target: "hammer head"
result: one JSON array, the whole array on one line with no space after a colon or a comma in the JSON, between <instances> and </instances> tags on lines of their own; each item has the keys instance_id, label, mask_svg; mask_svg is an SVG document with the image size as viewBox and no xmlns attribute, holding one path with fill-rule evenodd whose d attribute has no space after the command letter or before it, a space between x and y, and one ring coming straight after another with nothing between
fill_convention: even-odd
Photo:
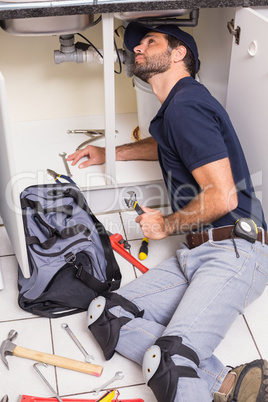
<instances>
[{"instance_id":1,"label":"hammer head","mask_svg":"<svg viewBox=\"0 0 268 402\"><path fill-rule=\"evenodd\" d=\"M126 198L124 199L126 204L128 208L133 208L135 204L136 200L136 193L134 191L130 191L128 192L129 196L129 199Z\"/></svg>"},{"instance_id":2,"label":"hammer head","mask_svg":"<svg viewBox=\"0 0 268 402\"><path fill-rule=\"evenodd\" d=\"M2 342L0 349L0 352L2 360L8 369L9 369L9 366L6 357L8 355L12 355L14 350L16 346L15 344L11 342L17 335L17 333L15 330L11 330L8 334L8 338Z\"/></svg>"}]
</instances>

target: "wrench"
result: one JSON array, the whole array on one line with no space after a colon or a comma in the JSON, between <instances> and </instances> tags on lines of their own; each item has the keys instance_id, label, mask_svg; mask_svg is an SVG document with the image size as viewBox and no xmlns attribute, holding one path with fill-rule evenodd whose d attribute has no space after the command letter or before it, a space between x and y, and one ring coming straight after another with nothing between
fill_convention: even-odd
<instances>
[{"instance_id":1,"label":"wrench","mask_svg":"<svg viewBox=\"0 0 268 402\"><path fill-rule=\"evenodd\" d=\"M116 372L114 376L109 380L107 381L103 384L97 388L95 388L90 392L93 392L94 395L96 395L105 388L113 382L117 380L120 380L124 378L122 371L118 371L120 372Z\"/></svg>"},{"instance_id":2,"label":"wrench","mask_svg":"<svg viewBox=\"0 0 268 402\"><path fill-rule=\"evenodd\" d=\"M35 370L39 375L51 391L53 394L53 396L55 396L59 402L63 402L59 395L57 393L49 383L47 380L37 367L37 366L42 364L43 366L47 367L47 364L45 363L35 363L33 366Z\"/></svg>"},{"instance_id":3,"label":"wrench","mask_svg":"<svg viewBox=\"0 0 268 402\"><path fill-rule=\"evenodd\" d=\"M67 175L71 177L72 175L68 164L66 158L66 154L67 156L66 152L61 152L63 153L59 153L59 156L61 156L63 160L64 164L67 174Z\"/></svg>"},{"instance_id":4,"label":"wrench","mask_svg":"<svg viewBox=\"0 0 268 402\"><path fill-rule=\"evenodd\" d=\"M124 200L128 208L133 208L137 213L139 215L143 214L144 212L141 208L136 199L136 193L133 191L129 191L127 192L129 195L129 199L125 198Z\"/></svg>"},{"instance_id":5,"label":"wrench","mask_svg":"<svg viewBox=\"0 0 268 402\"><path fill-rule=\"evenodd\" d=\"M89 363L95 358L91 355L89 355L80 342L71 330L67 323L63 323L61 326L62 328L66 330L66 332L70 335L71 339L75 342L76 345L83 354L85 356L85 360L88 364Z\"/></svg>"}]
</instances>

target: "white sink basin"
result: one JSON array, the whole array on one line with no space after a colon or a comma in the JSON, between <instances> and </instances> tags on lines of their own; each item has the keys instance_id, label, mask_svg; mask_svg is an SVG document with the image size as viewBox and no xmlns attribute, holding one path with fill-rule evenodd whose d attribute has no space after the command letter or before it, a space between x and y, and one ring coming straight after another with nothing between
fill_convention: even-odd
<instances>
[{"instance_id":1,"label":"white sink basin","mask_svg":"<svg viewBox=\"0 0 268 402\"><path fill-rule=\"evenodd\" d=\"M67 15L61 16L39 17L33 18L11 19L0 21L0 25L2 29L11 34L19 36L37 36L74 34L82 31L86 29L92 25L93 21L93 15L83 14L81 15Z\"/></svg>"}]
</instances>

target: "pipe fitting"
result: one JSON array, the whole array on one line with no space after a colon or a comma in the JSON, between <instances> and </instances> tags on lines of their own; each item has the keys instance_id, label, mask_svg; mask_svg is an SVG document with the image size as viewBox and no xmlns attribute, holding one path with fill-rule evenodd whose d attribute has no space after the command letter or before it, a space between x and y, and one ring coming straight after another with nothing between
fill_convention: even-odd
<instances>
[{"instance_id":1,"label":"pipe fitting","mask_svg":"<svg viewBox=\"0 0 268 402\"><path fill-rule=\"evenodd\" d=\"M75 49L73 52L67 53L57 50L54 51L54 60L55 64L59 64L65 62L70 62L83 63L83 51L80 49Z\"/></svg>"},{"instance_id":2,"label":"pipe fitting","mask_svg":"<svg viewBox=\"0 0 268 402\"><path fill-rule=\"evenodd\" d=\"M60 43L61 45L60 50L61 48L61 52L66 53L70 53L74 51L75 50L74 39L74 35L61 35L59 38Z\"/></svg>"}]
</instances>

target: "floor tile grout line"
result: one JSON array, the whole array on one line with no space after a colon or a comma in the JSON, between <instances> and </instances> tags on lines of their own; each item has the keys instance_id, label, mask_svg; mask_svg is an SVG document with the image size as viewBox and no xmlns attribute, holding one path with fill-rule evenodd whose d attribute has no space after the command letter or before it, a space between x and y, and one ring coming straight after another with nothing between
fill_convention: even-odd
<instances>
[{"instance_id":1,"label":"floor tile grout line","mask_svg":"<svg viewBox=\"0 0 268 402\"><path fill-rule=\"evenodd\" d=\"M15 257L15 253L14 252L10 254L8 254L0 255L0 259L1 258L4 257L2 258L7 257Z\"/></svg>"},{"instance_id":2,"label":"floor tile grout line","mask_svg":"<svg viewBox=\"0 0 268 402\"><path fill-rule=\"evenodd\" d=\"M125 228L124 222L122 217L122 213L120 211L119 213L120 221L122 225L123 230L125 239L126 239L127 242L128 240Z\"/></svg>"},{"instance_id":3,"label":"floor tile grout line","mask_svg":"<svg viewBox=\"0 0 268 402\"><path fill-rule=\"evenodd\" d=\"M123 228L124 236L126 240L126 241L129 245L129 243L131 241L133 240L129 240L128 239L123 219L121 212L119 214L121 223ZM135 267L132 263L132 267L135 278L137 279L137 272ZM131 255L131 250L129 247L129 252Z\"/></svg>"},{"instance_id":4,"label":"floor tile grout line","mask_svg":"<svg viewBox=\"0 0 268 402\"><path fill-rule=\"evenodd\" d=\"M53 333L53 329L52 322L51 318L49 318L49 322L50 330L51 340L52 352L55 356L55 349ZM54 371L56 386L56 390L59 395L59 386L58 382L57 369L55 365L54 367Z\"/></svg>"},{"instance_id":5,"label":"floor tile grout line","mask_svg":"<svg viewBox=\"0 0 268 402\"><path fill-rule=\"evenodd\" d=\"M255 339L250 327L246 318L244 314L243 313L243 318L247 327L253 342L261 359L262 359L262 355Z\"/></svg>"},{"instance_id":6,"label":"floor tile grout line","mask_svg":"<svg viewBox=\"0 0 268 402\"><path fill-rule=\"evenodd\" d=\"M23 318L15 318L13 319L0 321L0 324L4 323L13 322L21 321L30 320L41 319L44 317L25 317Z\"/></svg>"}]
</instances>

